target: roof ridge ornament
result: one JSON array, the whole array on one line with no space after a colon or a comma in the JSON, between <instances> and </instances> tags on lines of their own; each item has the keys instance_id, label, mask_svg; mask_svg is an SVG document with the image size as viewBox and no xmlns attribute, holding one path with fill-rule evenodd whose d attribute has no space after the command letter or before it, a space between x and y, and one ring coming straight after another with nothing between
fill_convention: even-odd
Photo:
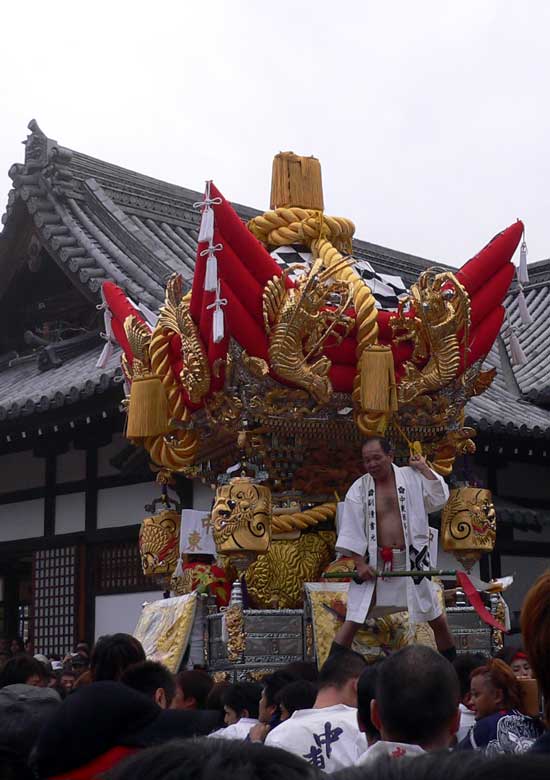
<instances>
[{"instance_id":1,"label":"roof ridge ornament","mask_svg":"<svg viewBox=\"0 0 550 780\"><path fill-rule=\"evenodd\" d=\"M71 150L61 147L56 140L50 138L43 132L35 119L32 119L28 124L27 128L31 131L26 140L22 142L25 146L25 165L28 170L43 168L55 159L61 161L68 162L72 156Z\"/></svg>"},{"instance_id":2,"label":"roof ridge ornament","mask_svg":"<svg viewBox=\"0 0 550 780\"><path fill-rule=\"evenodd\" d=\"M31 131L26 140L22 142L25 146L25 164L29 169L42 167L47 164L52 146L57 144L57 142L49 139L41 129L34 118L28 124L27 128Z\"/></svg>"}]
</instances>

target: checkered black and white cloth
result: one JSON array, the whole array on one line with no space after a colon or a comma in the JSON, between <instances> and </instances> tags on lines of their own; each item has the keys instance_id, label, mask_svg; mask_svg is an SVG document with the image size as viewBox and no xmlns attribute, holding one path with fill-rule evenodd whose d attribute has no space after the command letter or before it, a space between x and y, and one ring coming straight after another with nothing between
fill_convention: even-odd
<instances>
[{"instance_id":1,"label":"checkered black and white cloth","mask_svg":"<svg viewBox=\"0 0 550 780\"><path fill-rule=\"evenodd\" d=\"M401 277L377 272L373 268L366 260L360 259L353 262L355 269L369 286L376 301L377 308L387 310L397 310L399 300L402 296L406 295L408 291ZM311 265L312 256L307 247L299 246L283 246L272 250L271 255L283 270L293 264L300 264Z\"/></svg>"}]
</instances>

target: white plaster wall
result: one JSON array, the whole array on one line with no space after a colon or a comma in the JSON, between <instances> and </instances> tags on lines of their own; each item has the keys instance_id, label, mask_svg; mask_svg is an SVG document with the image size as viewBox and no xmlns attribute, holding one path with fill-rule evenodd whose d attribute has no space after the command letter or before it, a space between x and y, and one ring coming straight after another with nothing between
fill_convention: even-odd
<instances>
[{"instance_id":1,"label":"white plaster wall","mask_svg":"<svg viewBox=\"0 0 550 780\"><path fill-rule=\"evenodd\" d=\"M203 510L207 511L211 509L215 493L210 486L204 484L198 480L193 482L193 509Z\"/></svg>"},{"instance_id":2,"label":"white plaster wall","mask_svg":"<svg viewBox=\"0 0 550 780\"><path fill-rule=\"evenodd\" d=\"M44 536L44 499L37 499L35 500L0 505L0 542L11 541L21 539L25 539Z\"/></svg>"},{"instance_id":3,"label":"white plaster wall","mask_svg":"<svg viewBox=\"0 0 550 780\"><path fill-rule=\"evenodd\" d=\"M44 486L45 476L45 458L35 458L31 450L20 452L7 454L0 457L0 493L6 493Z\"/></svg>"},{"instance_id":4,"label":"white plaster wall","mask_svg":"<svg viewBox=\"0 0 550 780\"><path fill-rule=\"evenodd\" d=\"M149 591L139 593L98 596L95 599L95 639L103 635L122 632L132 634L139 620L142 604L146 601L151 602L163 598L163 592Z\"/></svg>"},{"instance_id":5,"label":"white plaster wall","mask_svg":"<svg viewBox=\"0 0 550 780\"><path fill-rule=\"evenodd\" d=\"M73 533L85 530L85 495L82 491L81 493L76 493L56 496L55 515L55 534Z\"/></svg>"},{"instance_id":6,"label":"white plaster wall","mask_svg":"<svg viewBox=\"0 0 550 780\"><path fill-rule=\"evenodd\" d=\"M99 529L138 524L147 516L144 506L160 495L160 488L153 482L139 484L105 489L98 491L98 502L97 513Z\"/></svg>"}]
</instances>

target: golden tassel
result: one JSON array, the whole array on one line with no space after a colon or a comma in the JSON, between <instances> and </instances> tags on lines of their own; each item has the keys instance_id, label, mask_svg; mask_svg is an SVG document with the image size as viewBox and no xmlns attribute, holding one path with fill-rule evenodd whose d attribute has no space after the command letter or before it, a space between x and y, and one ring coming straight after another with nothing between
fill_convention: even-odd
<instances>
[{"instance_id":1,"label":"golden tassel","mask_svg":"<svg viewBox=\"0 0 550 780\"><path fill-rule=\"evenodd\" d=\"M306 209L324 210L321 168L319 160L314 157L303 157L290 152L281 152L273 160L271 196L271 208L276 209L280 207L300 207Z\"/></svg>"},{"instance_id":2,"label":"golden tassel","mask_svg":"<svg viewBox=\"0 0 550 780\"><path fill-rule=\"evenodd\" d=\"M361 407L363 411L368 411L389 413L397 411L398 407L393 355L390 346L374 344L365 349L361 362L361 378L360 393Z\"/></svg>"},{"instance_id":3,"label":"golden tassel","mask_svg":"<svg viewBox=\"0 0 550 780\"><path fill-rule=\"evenodd\" d=\"M146 374L141 377L135 377L132 382L129 403L126 435L130 438L147 437L161 435L167 432L169 427L168 402L166 392L160 378L153 374Z\"/></svg>"}]
</instances>

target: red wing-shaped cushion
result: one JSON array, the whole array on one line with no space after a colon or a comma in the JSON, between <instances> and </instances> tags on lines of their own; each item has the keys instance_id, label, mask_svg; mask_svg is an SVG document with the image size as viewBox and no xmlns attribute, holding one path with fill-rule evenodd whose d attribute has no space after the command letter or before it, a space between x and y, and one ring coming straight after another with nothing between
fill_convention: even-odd
<instances>
[{"instance_id":1,"label":"red wing-shaped cushion","mask_svg":"<svg viewBox=\"0 0 550 780\"><path fill-rule=\"evenodd\" d=\"M107 306L111 313L112 317L111 325L113 333L117 341L125 353L127 359L131 365L133 360L133 356L124 329L124 321L129 315L133 315L143 322L145 321L141 314L131 304L122 289L112 282L107 281L103 283L102 288L104 298Z\"/></svg>"},{"instance_id":2,"label":"red wing-shaped cushion","mask_svg":"<svg viewBox=\"0 0 550 780\"><path fill-rule=\"evenodd\" d=\"M198 247L190 310L194 320L198 325L202 341L206 345L210 364L218 361L219 369L212 375L211 392L221 389L224 381L223 363L225 359L230 335L251 355L267 359L268 344L263 322L262 305L263 290L268 280L281 274L281 270L262 244L253 236L228 202L212 183L210 191L211 198L221 198L221 203L213 205L214 219L214 244L221 245L221 249L216 252L218 278L220 283L220 299L227 302L222 305L225 335L220 343L214 345L212 328L216 293L203 291L207 257L205 251L208 245L203 242Z\"/></svg>"}]
</instances>

